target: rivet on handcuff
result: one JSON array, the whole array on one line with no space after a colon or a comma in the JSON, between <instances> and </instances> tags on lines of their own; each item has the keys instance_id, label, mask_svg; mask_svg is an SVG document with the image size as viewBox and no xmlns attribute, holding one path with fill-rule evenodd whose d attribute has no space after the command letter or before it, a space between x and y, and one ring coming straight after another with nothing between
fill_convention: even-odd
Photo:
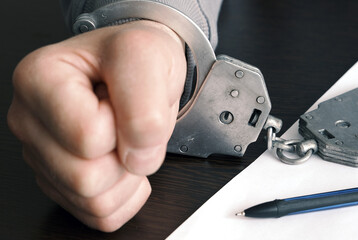
<instances>
[{"instance_id":1,"label":"rivet on handcuff","mask_svg":"<svg viewBox=\"0 0 358 240\"><path fill-rule=\"evenodd\" d=\"M282 127L282 121L269 115L271 104L263 77L259 69L241 61L225 55L216 56L208 39L199 27L189 18L181 12L167 5L149 0L120 0L114 3L106 5L90 13L81 14L76 20L73 26L73 31L77 34L114 24L120 19L145 19L163 23L177 33L188 45L193 55L196 65L197 74L196 85L191 99L179 112L175 128L167 148L168 152L199 157L207 157L213 154L219 154L237 156L243 156L249 144L257 140L259 134L263 128L267 130L267 145L269 150L274 149L278 158L283 162L289 164L299 164L308 160L312 154L318 151L318 155L327 160L351 166L358 167L358 150L355 145L358 137L356 106L358 99L358 89L329 100L324 103L329 106L326 110L322 107L308 114L301 115L299 131L304 138L309 140L286 140L275 136ZM332 119L324 114L336 111L335 115L338 119ZM285 153L295 153L298 157L290 158ZM339 119L343 114L348 119Z\"/></svg>"}]
</instances>

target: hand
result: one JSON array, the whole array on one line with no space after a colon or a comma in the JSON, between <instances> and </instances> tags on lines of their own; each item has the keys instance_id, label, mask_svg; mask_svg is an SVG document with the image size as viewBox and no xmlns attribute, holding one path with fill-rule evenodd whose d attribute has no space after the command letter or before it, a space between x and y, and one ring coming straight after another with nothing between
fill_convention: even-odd
<instances>
[{"instance_id":1,"label":"hand","mask_svg":"<svg viewBox=\"0 0 358 240\"><path fill-rule=\"evenodd\" d=\"M18 65L13 75L14 97L8 115L8 123L10 128L23 144L24 159L34 170L38 184L46 194L84 223L93 228L109 232L118 229L139 211L149 196L151 189L146 176L155 172L164 160L167 143L171 135L175 124L186 73L186 63L183 42L175 33L161 24L147 21L138 21L118 26L105 28L77 36L62 42L42 48L28 55Z\"/></svg>"}]
</instances>

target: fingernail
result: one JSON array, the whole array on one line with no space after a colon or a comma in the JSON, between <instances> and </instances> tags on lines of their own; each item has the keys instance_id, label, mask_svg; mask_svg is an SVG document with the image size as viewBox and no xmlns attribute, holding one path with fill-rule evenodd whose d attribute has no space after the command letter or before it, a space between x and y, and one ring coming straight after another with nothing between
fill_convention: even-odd
<instances>
[{"instance_id":1,"label":"fingernail","mask_svg":"<svg viewBox=\"0 0 358 240\"><path fill-rule=\"evenodd\" d=\"M131 149L128 153L126 158L124 162L124 164L128 171L134 174L141 175L148 175L153 173L158 170L161 165L163 161L165 156L165 152L166 148L160 145L155 147L143 149Z\"/></svg>"}]
</instances>

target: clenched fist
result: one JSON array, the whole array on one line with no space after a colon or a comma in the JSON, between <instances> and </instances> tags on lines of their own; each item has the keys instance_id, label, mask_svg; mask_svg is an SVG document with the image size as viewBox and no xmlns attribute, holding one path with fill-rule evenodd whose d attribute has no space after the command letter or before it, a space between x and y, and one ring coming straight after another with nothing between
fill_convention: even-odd
<instances>
[{"instance_id":1,"label":"clenched fist","mask_svg":"<svg viewBox=\"0 0 358 240\"><path fill-rule=\"evenodd\" d=\"M23 144L24 159L34 170L38 184L48 196L90 227L104 231L113 231L119 228L138 212L149 196L151 189L146 176L155 172L163 162L166 150L166 146L174 128L186 74L186 62L183 42L173 31L158 23L147 21L137 21L117 26L104 28L80 35L59 43L42 48L30 54L21 61L14 72L13 83L15 91L13 101L8 114L8 124L15 135Z\"/></svg>"}]
</instances>

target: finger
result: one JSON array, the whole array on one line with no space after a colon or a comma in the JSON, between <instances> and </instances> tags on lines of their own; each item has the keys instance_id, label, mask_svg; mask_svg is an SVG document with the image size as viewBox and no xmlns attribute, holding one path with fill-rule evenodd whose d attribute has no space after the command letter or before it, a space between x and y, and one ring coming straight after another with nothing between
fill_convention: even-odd
<instances>
[{"instance_id":1,"label":"finger","mask_svg":"<svg viewBox=\"0 0 358 240\"><path fill-rule=\"evenodd\" d=\"M46 186L46 190L45 193L51 189L57 192L71 204L84 214L90 215L94 217L98 217L102 218L110 216L114 212L128 201L137 190L142 182L144 177L131 174L126 172L118 181L115 185L104 192L96 196L92 197L85 197L79 196L70 192L66 189L60 188L52 181L48 181L47 177L42 175L42 173L37 174L37 179L42 182L42 186Z\"/></svg>"},{"instance_id":2,"label":"finger","mask_svg":"<svg viewBox=\"0 0 358 240\"><path fill-rule=\"evenodd\" d=\"M137 149L135 151L135 156L126 156L122 158L127 159L126 164L126 169L131 172L141 175L148 174L152 173L147 169L154 169L153 172L159 167L158 164L161 165L165 157L167 144L164 144L157 147L153 147ZM171 109L170 115L169 119L171 120L169 123L169 131L171 132L174 128L177 115L177 111L179 104L179 100ZM124 144L120 144L118 147L119 151L124 153L128 153L128 155L133 154L133 152L128 152L128 147ZM119 135L119 137L119 143L126 142L121 140ZM141 163L145 160L145 164Z\"/></svg>"},{"instance_id":3,"label":"finger","mask_svg":"<svg viewBox=\"0 0 358 240\"><path fill-rule=\"evenodd\" d=\"M46 183L39 180L38 183L40 187L50 198L56 202L82 222L90 227L106 232L111 232L116 230L124 224L136 214L144 204L148 197L151 191L151 188L147 178L143 177L141 183L138 187L136 192L133 194L129 200L117 209L110 215L105 217L96 217L82 212L74 205L65 198L58 192L54 189L46 185Z\"/></svg>"},{"instance_id":4,"label":"finger","mask_svg":"<svg viewBox=\"0 0 358 240\"><path fill-rule=\"evenodd\" d=\"M30 149L36 154L36 158L29 161L33 161L32 166L53 182L57 182L77 195L89 197L98 195L114 185L121 177L124 172L124 168L118 158L116 152L113 151L100 157L93 159L82 159L70 153L62 147L48 134L39 121L32 116L16 99L13 103L13 110L10 118L18 119L17 123L12 124L19 126L17 131L21 132L23 141L25 142L24 152L26 153L26 149Z\"/></svg>"},{"instance_id":5,"label":"finger","mask_svg":"<svg viewBox=\"0 0 358 240\"><path fill-rule=\"evenodd\" d=\"M111 151L115 148L116 137L113 111L109 100L105 98L99 99L93 91L92 81L96 81L100 78L97 69L98 59L87 51L79 49L74 49L58 44L43 48L31 54L22 61L15 70L13 79L15 91L22 99L27 106L40 120L45 127L56 139L60 144L73 153L81 157L92 158L100 156Z\"/></svg>"},{"instance_id":6,"label":"finger","mask_svg":"<svg viewBox=\"0 0 358 240\"><path fill-rule=\"evenodd\" d=\"M172 112L177 110L176 103L180 96L185 77L185 59L182 47L172 36L158 27L149 24L144 26L138 25L120 33L107 43L107 47L104 51L107 56L102 66L105 80L108 86L109 94L115 113L117 129L117 146L120 157L127 169L136 174L150 174L157 170L163 160L167 143L173 130L176 118L172 116ZM172 82L179 82L181 86L176 92L169 92Z\"/></svg>"}]
</instances>

